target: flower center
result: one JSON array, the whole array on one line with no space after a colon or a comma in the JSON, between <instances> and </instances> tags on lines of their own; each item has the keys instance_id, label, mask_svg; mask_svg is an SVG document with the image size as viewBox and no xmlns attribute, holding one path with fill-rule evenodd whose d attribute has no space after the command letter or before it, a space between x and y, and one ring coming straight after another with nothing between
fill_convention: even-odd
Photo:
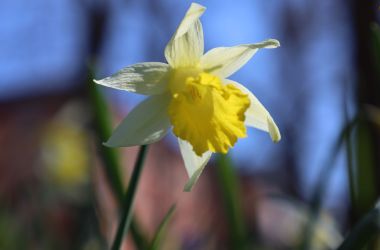
<instances>
[{"instance_id":1,"label":"flower center","mask_svg":"<svg viewBox=\"0 0 380 250\"><path fill-rule=\"evenodd\" d=\"M189 142L193 147L194 152L200 156L207 151L227 153L230 147L234 145L238 138L246 137L246 128L244 124L245 118L244 114L250 105L250 101L247 95L231 84L224 85L219 77L203 72L197 69L176 69L172 74L169 83L169 88L172 95L172 99L169 105L168 111L171 122L173 126L173 133L178 137Z\"/></svg>"}]
</instances>

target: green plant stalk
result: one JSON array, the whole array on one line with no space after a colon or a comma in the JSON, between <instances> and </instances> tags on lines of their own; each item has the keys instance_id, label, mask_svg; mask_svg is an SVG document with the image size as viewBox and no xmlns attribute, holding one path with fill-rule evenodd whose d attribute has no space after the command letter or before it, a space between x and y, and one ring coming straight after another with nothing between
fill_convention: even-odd
<instances>
[{"instance_id":1,"label":"green plant stalk","mask_svg":"<svg viewBox=\"0 0 380 250\"><path fill-rule=\"evenodd\" d=\"M355 170L353 160L352 136L352 131L353 129L352 126L349 130L348 128L347 131L344 136L347 164L347 169L348 181L350 200L351 201L350 216L353 220L354 218L354 208L356 207L357 201L356 187L355 178ZM348 117L347 104L345 107L345 116L347 121L349 120ZM357 119L354 121L357 122Z\"/></svg>"},{"instance_id":2,"label":"green plant stalk","mask_svg":"<svg viewBox=\"0 0 380 250\"><path fill-rule=\"evenodd\" d=\"M221 186L225 204L227 215L231 230L231 236L232 242L234 249L239 250L248 248L247 236L244 221L244 217L242 213L241 201L240 197L238 181L231 161L227 155L221 154L217 154L217 170L219 182Z\"/></svg>"},{"instance_id":3,"label":"green plant stalk","mask_svg":"<svg viewBox=\"0 0 380 250\"><path fill-rule=\"evenodd\" d=\"M119 209L122 205L124 196L124 185L122 180L121 167L119 163L119 156L116 150L112 148L102 146L101 144L108 139L112 132L110 113L106 102L98 87L93 83L93 75L90 70L88 81L88 90L91 107L93 107L93 117L97 140L98 149L102 160L103 161L105 173L112 191L115 196ZM131 235L138 249L147 249L147 242L134 219L132 220L131 227Z\"/></svg>"},{"instance_id":4,"label":"green plant stalk","mask_svg":"<svg viewBox=\"0 0 380 250\"><path fill-rule=\"evenodd\" d=\"M361 216L365 214L372 208L376 201L377 190L376 187L376 167L374 151L373 146L373 141L372 130L370 130L370 124L366 117L362 117L359 122L356 133L356 155L355 174L355 184L357 184L357 202L355 203L354 212L356 218L360 218Z\"/></svg>"},{"instance_id":5,"label":"green plant stalk","mask_svg":"<svg viewBox=\"0 0 380 250\"><path fill-rule=\"evenodd\" d=\"M125 197L122 209L122 215L120 221L114 241L112 245L112 250L119 250L123 239L125 234L128 232L131 221L132 220L134 199L139 181L142 171L144 164L144 162L148 147L146 144L140 147L137 159L136 161Z\"/></svg>"},{"instance_id":6,"label":"green plant stalk","mask_svg":"<svg viewBox=\"0 0 380 250\"><path fill-rule=\"evenodd\" d=\"M380 74L376 60L376 48L374 47L377 35L373 31L373 23L377 22L377 14L378 8L376 0L361 1L361 0L350 1L349 6L351 6L353 34L355 38L354 48L354 52L356 76L356 107L361 112L362 118L359 122L355 135L355 179L357 199L356 207L354 209L357 219L372 209L380 193L379 188L379 183L376 178L380 174L377 167L380 163L380 158L378 153L380 149L380 136L374 125L369 121L365 111L367 105L372 105L376 107L380 107Z\"/></svg>"},{"instance_id":7,"label":"green plant stalk","mask_svg":"<svg viewBox=\"0 0 380 250\"><path fill-rule=\"evenodd\" d=\"M158 228L152 241L151 245L149 249L152 250L156 250L160 249L162 242L162 240L166 231L167 226L169 223L174 213L176 206L174 205L172 205L163 219Z\"/></svg>"},{"instance_id":8,"label":"green plant stalk","mask_svg":"<svg viewBox=\"0 0 380 250\"><path fill-rule=\"evenodd\" d=\"M342 129L337 139L335 144L330 152L327 159L323 166L317 181L316 187L313 194L311 202L310 214L310 218L304 229L304 236L298 248L302 250L307 250L311 249L313 234L314 236L315 225L319 217L323 199L327 189L333 167L338 154L344 143L346 138L351 132L354 127L358 123L358 118L356 118L346 124Z\"/></svg>"},{"instance_id":9,"label":"green plant stalk","mask_svg":"<svg viewBox=\"0 0 380 250\"><path fill-rule=\"evenodd\" d=\"M379 71L380 69L380 25L374 22L371 26L372 37L373 41L372 40L374 54L376 65L377 70Z\"/></svg>"},{"instance_id":10,"label":"green plant stalk","mask_svg":"<svg viewBox=\"0 0 380 250\"><path fill-rule=\"evenodd\" d=\"M97 86L91 86L90 91L90 96L92 101L92 105L94 112L94 123L95 127L98 137L97 143L100 145L109 138L112 132L111 123L111 119L107 104L104 99ZM110 185L113 192L118 200L122 200L124 193L123 182L121 176L119 161L119 156L115 149L103 146L99 147L100 154L105 165L105 171Z\"/></svg>"},{"instance_id":11,"label":"green plant stalk","mask_svg":"<svg viewBox=\"0 0 380 250\"><path fill-rule=\"evenodd\" d=\"M340 246L339 246L337 250L358 250L362 249L369 244L372 240L376 238L380 231L380 211L379 207L377 207L371 211L364 216L356 225Z\"/></svg>"}]
</instances>

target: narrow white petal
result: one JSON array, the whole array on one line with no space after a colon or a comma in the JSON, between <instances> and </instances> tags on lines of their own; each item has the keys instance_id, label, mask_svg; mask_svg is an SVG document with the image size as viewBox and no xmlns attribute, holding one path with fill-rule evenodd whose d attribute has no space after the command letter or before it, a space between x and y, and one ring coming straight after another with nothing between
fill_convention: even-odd
<instances>
[{"instance_id":1,"label":"narrow white petal","mask_svg":"<svg viewBox=\"0 0 380 250\"><path fill-rule=\"evenodd\" d=\"M208 162L212 154L212 152L208 151L204 153L201 157L197 156L193 150L191 144L190 144L186 141L179 139L178 140L180 149L189 178L189 179L184 188L184 191L189 192L197 181L204 168Z\"/></svg>"},{"instance_id":2,"label":"narrow white petal","mask_svg":"<svg viewBox=\"0 0 380 250\"><path fill-rule=\"evenodd\" d=\"M168 95L164 94L165 95L157 95L149 97L132 110L127 116L119 125L115 130L110 138L104 145L111 147L123 147L149 144L157 141L163 138L167 133L170 127L170 122L167 113L167 108L169 101Z\"/></svg>"},{"instance_id":3,"label":"narrow white petal","mask_svg":"<svg viewBox=\"0 0 380 250\"><path fill-rule=\"evenodd\" d=\"M167 61L173 68L195 66L198 64L200 59L203 54L204 50L203 31L201 23L199 19L205 10L205 7L195 3L192 3L190 7L184 17L173 36L167 45L165 49L165 56Z\"/></svg>"},{"instance_id":4,"label":"narrow white petal","mask_svg":"<svg viewBox=\"0 0 380 250\"><path fill-rule=\"evenodd\" d=\"M269 133L273 141L276 142L280 141L281 135L279 130L276 124L270 114L257 98L246 88L242 85L238 83L231 80L225 79L225 83L229 83L232 84L238 88L243 92L247 94L251 102L250 106L247 110L245 114L246 118L245 123L248 126L254 127Z\"/></svg>"},{"instance_id":5,"label":"narrow white petal","mask_svg":"<svg viewBox=\"0 0 380 250\"><path fill-rule=\"evenodd\" d=\"M132 65L124 68L118 72L109 77L99 80L93 80L98 84L117 89L119 89L146 95L152 95L164 93L167 90L168 74L170 68L168 64L157 62L146 62Z\"/></svg>"},{"instance_id":6,"label":"narrow white petal","mask_svg":"<svg viewBox=\"0 0 380 250\"><path fill-rule=\"evenodd\" d=\"M254 54L261 48L276 48L280 45L278 41L274 39L270 39L268 40L254 44L247 44L230 47L221 47L215 48L207 52L201 59L200 63L200 67L205 71L219 76L223 78L226 78L231 75L238 70L251 59Z\"/></svg>"}]
</instances>

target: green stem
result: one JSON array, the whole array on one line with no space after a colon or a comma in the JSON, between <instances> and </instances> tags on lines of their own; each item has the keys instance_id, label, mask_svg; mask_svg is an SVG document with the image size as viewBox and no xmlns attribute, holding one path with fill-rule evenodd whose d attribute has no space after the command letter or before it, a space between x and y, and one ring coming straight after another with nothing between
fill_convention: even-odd
<instances>
[{"instance_id":1,"label":"green stem","mask_svg":"<svg viewBox=\"0 0 380 250\"><path fill-rule=\"evenodd\" d=\"M362 249L372 241L377 236L380 231L380 208L376 206L376 208L372 210L363 217L356 225L348 236L337 250L353 250Z\"/></svg>"},{"instance_id":2,"label":"green stem","mask_svg":"<svg viewBox=\"0 0 380 250\"><path fill-rule=\"evenodd\" d=\"M163 219L158 228L153 239L150 247L149 250L159 250L162 243L162 239L163 239L166 232L167 227L174 213L176 206L174 205L173 204Z\"/></svg>"},{"instance_id":3,"label":"green stem","mask_svg":"<svg viewBox=\"0 0 380 250\"><path fill-rule=\"evenodd\" d=\"M109 138L112 132L111 123L110 121L112 120L107 104L99 89L95 86L90 85L89 92L90 96L91 104L93 108L94 116L94 127L96 131L97 137L97 145L100 145L98 149L103 162L104 162L105 170L106 175L109 181L110 186L118 201L123 199L124 192L122 176L121 171L121 167L119 163L119 156L115 149L103 146L101 144ZM93 81L90 78L89 81Z\"/></svg>"},{"instance_id":4,"label":"green stem","mask_svg":"<svg viewBox=\"0 0 380 250\"><path fill-rule=\"evenodd\" d=\"M340 133L335 144L332 149L325 163L322 168L317 180L316 188L313 193L311 201L310 210L310 218L305 226L304 231L304 236L300 244L299 249L303 250L307 250L311 249L311 245L313 236L314 235L315 225L318 220L320 213L323 199L327 191L328 186L335 161L339 153L339 151L342 147L348 135L356 124L357 122L357 117L351 121L347 123Z\"/></svg>"},{"instance_id":5,"label":"green stem","mask_svg":"<svg viewBox=\"0 0 380 250\"><path fill-rule=\"evenodd\" d=\"M362 217L365 213L371 209L377 198L377 182L376 175L377 171L376 166L376 149L373 124L370 123L364 113L358 123L355 135L355 177L354 182L356 188L355 193L356 199L354 205L354 214L356 218Z\"/></svg>"},{"instance_id":6,"label":"green stem","mask_svg":"<svg viewBox=\"0 0 380 250\"><path fill-rule=\"evenodd\" d=\"M348 131L347 135L345 137L346 154L347 160L347 169L349 185L349 192L351 203L351 208L353 208L357 207L357 201L355 189L356 189L355 180L355 172L353 160L353 153L351 135L351 131ZM354 215L354 214L355 213L351 214Z\"/></svg>"},{"instance_id":7,"label":"green stem","mask_svg":"<svg viewBox=\"0 0 380 250\"><path fill-rule=\"evenodd\" d=\"M246 230L244 222L244 216L242 212L241 201L239 186L238 180L231 161L228 156L223 154L218 154L217 161L218 167L217 167L219 182L221 186L224 200L228 217L229 223L231 230L231 236L233 248L239 250L247 249L247 237Z\"/></svg>"},{"instance_id":8,"label":"green stem","mask_svg":"<svg viewBox=\"0 0 380 250\"><path fill-rule=\"evenodd\" d=\"M144 165L144 162L148 147L147 145L143 145L140 149L138 155L137 160L134 167L131 178L125 198L124 203L122 209L122 215L120 221L114 241L111 250L119 250L124 236L128 231L132 218L132 209L135 195L140 176Z\"/></svg>"},{"instance_id":9,"label":"green stem","mask_svg":"<svg viewBox=\"0 0 380 250\"><path fill-rule=\"evenodd\" d=\"M93 86L93 75L90 69L88 80L88 87L89 99L93 108L94 120L94 128L96 132L97 145L101 145L98 148L100 156L102 160L106 176L111 189L116 198L119 208L121 209L124 197L124 186L121 173L120 158L116 150L112 148L101 146L102 142L106 141L110 136L112 132L111 123L111 118L108 106L102 94L97 86ZM138 249L147 249L147 241L142 233L136 221L132 219L131 226L131 234Z\"/></svg>"}]
</instances>

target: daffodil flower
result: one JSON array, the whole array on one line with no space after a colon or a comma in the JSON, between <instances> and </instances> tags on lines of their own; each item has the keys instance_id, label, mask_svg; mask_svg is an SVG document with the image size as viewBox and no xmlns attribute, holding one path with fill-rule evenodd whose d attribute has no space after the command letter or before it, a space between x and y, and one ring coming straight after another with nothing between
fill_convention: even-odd
<instances>
[{"instance_id":1,"label":"daffodil flower","mask_svg":"<svg viewBox=\"0 0 380 250\"><path fill-rule=\"evenodd\" d=\"M171 129L178 140L181 153L190 179L185 186L185 191L190 191L213 153L226 153L236 142L240 138L246 137L246 126L254 127L269 133L273 141L277 142L281 138L279 130L269 113L253 94L239 83L226 79L240 68L261 48L275 48L279 46L279 41L271 39L255 44L246 44L230 47L221 47L213 49L204 54L203 28L199 19L205 10L203 6L193 3L188 10L173 36L165 48L165 56L168 63L154 62L139 63L124 68L112 76L99 80L95 80L96 83L109 87L150 96L131 111L116 129L105 145L112 147L120 147L150 144L162 139Z\"/></svg>"}]
</instances>

